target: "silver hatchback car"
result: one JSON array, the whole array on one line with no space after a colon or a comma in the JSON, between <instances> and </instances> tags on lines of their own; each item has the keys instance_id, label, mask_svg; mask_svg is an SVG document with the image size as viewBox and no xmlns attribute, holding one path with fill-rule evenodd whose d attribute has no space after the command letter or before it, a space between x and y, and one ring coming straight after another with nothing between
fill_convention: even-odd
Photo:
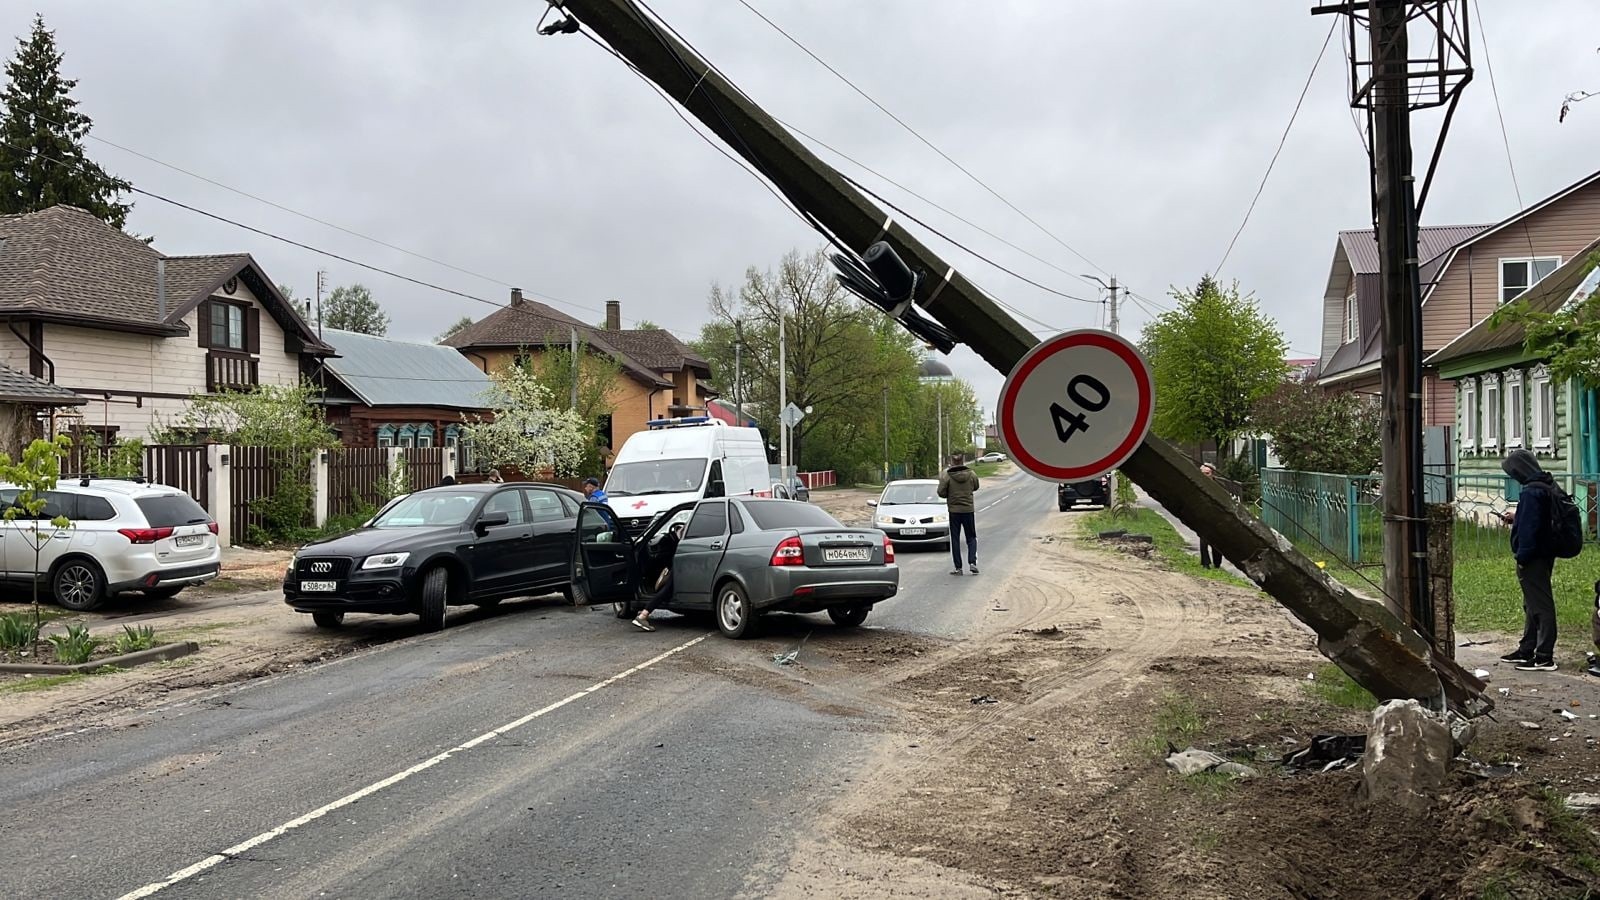
<instances>
[{"instance_id":1,"label":"silver hatchback car","mask_svg":"<svg viewBox=\"0 0 1600 900\"><path fill-rule=\"evenodd\" d=\"M605 504L584 503L579 511L577 546L572 560L571 581L576 603L614 603L619 617L628 617L641 602L685 613L711 613L723 634L736 639L755 635L761 618L771 612L808 613L826 611L837 626L861 626L875 604L896 595L900 581L892 544L880 529L845 527L821 508L797 501L738 497L697 501L662 512L637 538L629 538L615 513Z\"/></svg>"},{"instance_id":2,"label":"silver hatchback car","mask_svg":"<svg viewBox=\"0 0 1600 900\"><path fill-rule=\"evenodd\" d=\"M54 490L41 492L45 505L39 520L20 518L0 522L0 579L25 585L34 580L51 591L56 604L71 610L93 610L114 594L135 590L154 598L169 598L188 586L213 579L219 574L220 558L216 521L192 498L179 488L146 483L143 479L62 478ZM14 485L0 482L0 509L13 505L21 491ZM71 524L59 529L50 522L63 515Z\"/></svg>"}]
</instances>

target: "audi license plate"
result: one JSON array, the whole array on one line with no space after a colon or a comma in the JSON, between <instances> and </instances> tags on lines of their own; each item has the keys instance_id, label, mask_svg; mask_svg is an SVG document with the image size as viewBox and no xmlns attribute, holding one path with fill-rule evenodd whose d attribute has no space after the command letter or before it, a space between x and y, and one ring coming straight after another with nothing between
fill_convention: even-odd
<instances>
[{"instance_id":1,"label":"audi license plate","mask_svg":"<svg viewBox=\"0 0 1600 900\"><path fill-rule=\"evenodd\" d=\"M906 527L900 529L899 534L904 537L923 536L927 533L925 527Z\"/></svg>"},{"instance_id":2,"label":"audi license plate","mask_svg":"<svg viewBox=\"0 0 1600 900\"><path fill-rule=\"evenodd\" d=\"M867 548L825 548L823 552L823 559L828 562L866 562L871 560L871 550Z\"/></svg>"},{"instance_id":3,"label":"audi license plate","mask_svg":"<svg viewBox=\"0 0 1600 900\"><path fill-rule=\"evenodd\" d=\"M190 535L188 536L179 536L174 539L175 546L179 548L197 547L203 545L203 536L197 535Z\"/></svg>"},{"instance_id":4,"label":"audi license plate","mask_svg":"<svg viewBox=\"0 0 1600 900\"><path fill-rule=\"evenodd\" d=\"M331 592L337 589L337 581L302 581L300 584L300 590L308 592Z\"/></svg>"}]
</instances>

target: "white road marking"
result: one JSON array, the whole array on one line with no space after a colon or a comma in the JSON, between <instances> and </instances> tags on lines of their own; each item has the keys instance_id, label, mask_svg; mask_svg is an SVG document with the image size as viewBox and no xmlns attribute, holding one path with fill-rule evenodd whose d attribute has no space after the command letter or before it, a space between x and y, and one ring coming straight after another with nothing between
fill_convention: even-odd
<instances>
[{"instance_id":1,"label":"white road marking","mask_svg":"<svg viewBox=\"0 0 1600 900\"><path fill-rule=\"evenodd\" d=\"M148 884L122 896L117 900L134 900L150 896L201 873L326 815L394 785L443 762L454 755L500 736L667 659L707 639L710 635L702 635L639 664L423 761L411 767L365 787L172 873L163 880Z\"/></svg>"}]
</instances>

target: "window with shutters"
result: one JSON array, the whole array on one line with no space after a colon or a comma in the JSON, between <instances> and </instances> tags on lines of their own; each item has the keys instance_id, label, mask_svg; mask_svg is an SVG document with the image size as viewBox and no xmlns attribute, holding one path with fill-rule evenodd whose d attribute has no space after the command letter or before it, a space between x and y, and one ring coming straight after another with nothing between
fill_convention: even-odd
<instances>
[{"instance_id":1,"label":"window with shutters","mask_svg":"<svg viewBox=\"0 0 1600 900\"><path fill-rule=\"evenodd\" d=\"M200 345L207 348L207 391L251 389L259 383L259 363L255 355L259 353L260 339L260 309L254 305L218 299L203 302L198 309L198 336Z\"/></svg>"}]
</instances>

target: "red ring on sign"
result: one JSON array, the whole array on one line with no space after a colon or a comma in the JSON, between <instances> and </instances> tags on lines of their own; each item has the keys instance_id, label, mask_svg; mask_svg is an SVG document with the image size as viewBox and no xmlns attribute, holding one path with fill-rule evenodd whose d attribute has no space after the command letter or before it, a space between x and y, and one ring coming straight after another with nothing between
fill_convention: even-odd
<instances>
[{"instance_id":1,"label":"red ring on sign","mask_svg":"<svg viewBox=\"0 0 1600 900\"><path fill-rule=\"evenodd\" d=\"M1119 465L1129 457L1148 432L1153 404L1153 389L1148 366L1130 345L1113 335L1097 331L1075 331L1056 337L1034 348L1008 379L1000 400L1001 409L1005 413L1001 427L1003 436L1015 459L1036 474L1043 473L1056 481L1067 482L1078 481ZM1014 427L1016 397L1028 375L1048 358L1061 351L1080 346L1090 346L1110 351L1130 367L1137 385L1138 407L1135 422L1144 424L1134 429L1113 451L1091 464L1070 468L1061 468L1044 463L1033 456L1023 447Z\"/></svg>"}]
</instances>

